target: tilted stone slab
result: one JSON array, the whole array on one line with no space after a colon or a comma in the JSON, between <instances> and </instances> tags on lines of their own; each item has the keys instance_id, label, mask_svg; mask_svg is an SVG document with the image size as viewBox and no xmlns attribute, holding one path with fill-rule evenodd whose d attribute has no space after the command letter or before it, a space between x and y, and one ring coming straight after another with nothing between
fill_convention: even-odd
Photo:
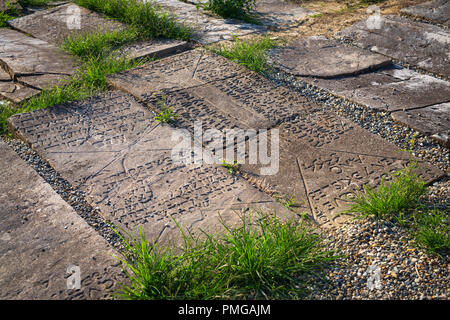
<instances>
[{"instance_id":1,"label":"tilted stone slab","mask_svg":"<svg viewBox=\"0 0 450 320\"><path fill-rule=\"evenodd\" d=\"M163 242L179 239L180 235L172 219L175 218L182 226L195 233L199 233L199 228L213 232L222 228L219 222L219 213L227 224L236 224L240 222L238 211L256 208L268 212L276 210L279 215L287 217L286 210L268 196L252 187L244 180L235 175L229 175L220 165L203 163L185 164L172 159L172 150L179 145L179 138L187 137L168 125L163 125L155 121L152 113L127 94L116 92L109 92L84 101L71 103L14 116L9 119L9 125L15 135L25 140L46 159L52 166L58 172L74 186L84 191L88 199L95 207L99 207L103 216L114 223L135 232L138 226L142 225L150 241L160 236ZM204 159L208 159L208 154L204 153Z\"/></svg>"},{"instance_id":2,"label":"tilted stone slab","mask_svg":"<svg viewBox=\"0 0 450 320\"><path fill-rule=\"evenodd\" d=\"M60 45L66 38L73 36L78 36L84 33L90 33L98 31L107 32L124 29L125 25L118 21L106 18L101 14L76 5L72 3L68 3L60 6L40 11L9 21L9 25L15 29L52 44Z\"/></svg>"},{"instance_id":3,"label":"tilted stone slab","mask_svg":"<svg viewBox=\"0 0 450 320\"><path fill-rule=\"evenodd\" d=\"M194 29L194 33L193 40L194 40L204 45L224 40L232 40L232 35L241 36L258 32L264 31L265 27L230 19L223 19L219 17L208 14L201 10L197 10L195 5L176 0L154 0L153 2L159 5L164 9L172 13L179 22L190 26Z\"/></svg>"},{"instance_id":4,"label":"tilted stone slab","mask_svg":"<svg viewBox=\"0 0 450 320\"><path fill-rule=\"evenodd\" d=\"M429 135L440 143L450 149L450 103L444 103L440 104L418 109L403 111L393 112L392 117L394 120L425 134Z\"/></svg>"},{"instance_id":5,"label":"tilted stone slab","mask_svg":"<svg viewBox=\"0 0 450 320\"><path fill-rule=\"evenodd\" d=\"M9 73L11 77L40 89L47 88L57 84L62 80L73 74L76 66L76 60L70 55L65 53L58 48L42 40L27 36L17 31L5 28L0 29L0 63L5 70Z\"/></svg>"},{"instance_id":6,"label":"tilted stone slab","mask_svg":"<svg viewBox=\"0 0 450 320\"><path fill-rule=\"evenodd\" d=\"M108 83L130 93L154 110L158 110L158 91L164 92L164 100L179 116L174 124L193 133L194 121L201 121L205 129L217 129L222 131L228 128L250 129L256 124L248 120L249 116L236 116L236 105L250 115L257 114L278 124L269 131L269 137L275 129L279 129L279 170L273 174L263 174L261 169L269 167L270 163L259 162L251 164L248 160L249 143L254 139L260 141L263 133L248 137L244 152L245 161L240 164L240 169L248 180L266 192L272 194L293 195L298 206L294 209L299 213L303 211L310 212L316 222L322 225L336 225L345 219L334 216L345 207L346 201L342 200L346 195L361 189L365 183L378 184L381 176L401 167L409 161L409 153L399 151L397 147L367 132L349 121L330 113L321 112L319 107L310 103L300 95L278 86L258 75L241 69L235 64L215 55L192 51L113 75L108 77ZM442 172L422 162L420 174L429 182L441 176ZM337 187L324 196L320 194L328 186L342 184L341 190ZM321 161L326 164L314 168L314 155L321 155ZM339 160L343 168L332 168L332 163ZM207 141L202 141L206 148L211 148ZM271 153L270 137L268 149Z\"/></svg>"},{"instance_id":7,"label":"tilted stone slab","mask_svg":"<svg viewBox=\"0 0 450 320\"><path fill-rule=\"evenodd\" d=\"M289 1L285 0L257 0L254 11L259 17L259 21L263 24L275 29L282 28L290 27L295 25L306 19L309 16L316 14L317 12L300 7L299 5Z\"/></svg>"},{"instance_id":8,"label":"tilted stone slab","mask_svg":"<svg viewBox=\"0 0 450 320\"><path fill-rule=\"evenodd\" d=\"M450 25L450 2L447 0L435 0L402 9L401 12L416 17L433 22L448 26Z\"/></svg>"},{"instance_id":9,"label":"tilted stone slab","mask_svg":"<svg viewBox=\"0 0 450 320\"><path fill-rule=\"evenodd\" d=\"M344 45L335 40L330 40L324 37L311 37L304 39L298 39L290 42L286 46L270 50L269 54L271 62L277 67L287 72L296 76L308 76L322 78L330 78L340 76L353 75L391 64L391 60L383 55L372 53L368 51Z\"/></svg>"},{"instance_id":10,"label":"tilted stone slab","mask_svg":"<svg viewBox=\"0 0 450 320\"><path fill-rule=\"evenodd\" d=\"M408 110L446 102L450 100L450 83L446 81L396 66L390 66L366 73L353 76L339 77L324 79L312 77L297 77L301 80L331 92L336 95L343 97L368 107L384 111Z\"/></svg>"},{"instance_id":11,"label":"tilted stone slab","mask_svg":"<svg viewBox=\"0 0 450 320\"><path fill-rule=\"evenodd\" d=\"M117 261L113 256L119 255L108 246L105 240L96 233L35 171L19 158L17 154L2 141L0 141L0 178L2 182L0 186L0 271L0 299L98 299L109 297L116 290L118 282L126 282ZM70 275L67 270L70 265L77 265L80 269L81 289L68 289L67 282Z\"/></svg>"},{"instance_id":12,"label":"tilted stone slab","mask_svg":"<svg viewBox=\"0 0 450 320\"><path fill-rule=\"evenodd\" d=\"M358 46L396 59L446 77L450 77L450 58L448 54L448 50L450 42L450 31L444 28L426 23L417 22L407 18L393 15L380 16L379 23L375 24L367 20L362 21L337 33L334 37L343 38L351 41Z\"/></svg>"}]
</instances>

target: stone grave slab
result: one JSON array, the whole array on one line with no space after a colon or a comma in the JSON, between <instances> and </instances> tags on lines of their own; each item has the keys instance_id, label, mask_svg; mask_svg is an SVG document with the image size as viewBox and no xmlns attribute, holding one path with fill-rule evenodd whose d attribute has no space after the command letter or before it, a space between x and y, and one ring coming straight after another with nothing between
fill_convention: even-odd
<instances>
[{"instance_id":1,"label":"stone grave slab","mask_svg":"<svg viewBox=\"0 0 450 320\"><path fill-rule=\"evenodd\" d=\"M447 0L435 0L423 3L413 6L402 9L401 12L406 14L436 23L438 23L446 26L450 26L450 2Z\"/></svg>"},{"instance_id":2,"label":"stone grave slab","mask_svg":"<svg viewBox=\"0 0 450 320\"><path fill-rule=\"evenodd\" d=\"M11 81L0 81L0 96L1 96L16 104L19 104L24 101L40 93L40 91L23 85L19 83Z\"/></svg>"},{"instance_id":3,"label":"stone grave slab","mask_svg":"<svg viewBox=\"0 0 450 320\"><path fill-rule=\"evenodd\" d=\"M450 134L450 103L444 103L442 104L434 105L427 107L418 109L403 111L392 112L392 118L396 121L406 125L418 131L431 136L439 142L448 148L450 147L450 142L449 138Z\"/></svg>"},{"instance_id":4,"label":"stone grave slab","mask_svg":"<svg viewBox=\"0 0 450 320\"><path fill-rule=\"evenodd\" d=\"M2 66L10 75L13 78L41 89L53 86L74 73L75 67L77 62L73 57L65 53L58 48L42 40L27 36L17 31L5 28L0 29L0 62Z\"/></svg>"},{"instance_id":5,"label":"stone grave slab","mask_svg":"<svg viewBox=\"0 0 450 320\"><path fill-rule=\"evenodd\" d=\"M448 54L448 49L450 42L450 31L444 28L426 23L419 22L403 17L392 15L380 16L380 23L376 25L365 20L362 21L337 33L335 37L352 41L355 45L375 52L380 53L442 76L450 77L450 58Z\"/></svg>"},{"instance_id":6,"label":"stone grave slab","mask_svg":"<svg viewBox=\"0 0 450 320\"><path fill-rule=\"evenodd\" d=\"M199 233L198 228L213 232L220 229L219 213L228 225L240 223L238 211L256 208L269 212L275 210L281 217L293 216L267 195L250 186L246 181L236 175L228 175L223 167L206 160L202 163L185 163L174 161L172 151L180 144L180 139L191 138L184 131L176 131L173 127L156 122L151 111L136 102L130 95L113 91L82 101L52 107L25 114L15 115L9 119L10 127L16 136L25 140L36 150L66 179L74 186L82 189L93 206L98 207L105 218L134 232L139 225L143 226L149 240L155 240L159 235L162 242L176 241L180 236L172 218L194 233ZM203 153L204 159L210 159L208 153ZM194 145L194 150L201 150L201 146Z\"/></svg>"},{"instance_id":7,"label":"stone grave slab","mask_svg":"<svg viewBox=\"0 0 450 320\"><path fill-rule=\"evenodd\" d=\"M209 14L201 10L197 10L195 5L176 0L151 0L155 3L159 5L164 9L173 14L179 22L191 26L195 30L193 39L203 45L209 44L224 40L232 40L232 35L241 36L264 31L265 27L230 19L223 19L220 17ZM148 0L143 1L148 2Z\"/></svg>"},{"instance_id":8,"label":"stone grave slab","mask_svg":"<svg viewBox=\"0 0 450 320\"><path fill-rule=\"evenodd\" d=\"M105 240L94 231L35 171L19 158L17 154L2 141L0 141L0 177L2 181L0 185L0 200L2 204L0 210L0 298L7 300L93 299L110 298L112 293L117 289L116 284L125 280L117 260L113 256L119 255L109 247ZM67 289L67 281L70 274L66 271L71 264L80 267L81 289Z\"/></svg>"},{"instance_id":9,"label":"stone grave slab","mask_svg":"<svg viewBox=\"0 0 450 320\"><path fill-rule=\"evenodd\" d=\"M367 132L349 121L339 117L330 112L322 112L318 106L310 103L300 95L279 87L260 76L248 71L235 72L236 65L216 55L205 54L212 65L192 63L202 54L198 51L192 51L174 56L110 76L107 81L112 85L130 93L152 109L158 110L157 99L153 94L159 90L164 92L167 105L170 105L179 116L175 125L192 131L193 121L202 121L206 128L214 128L222 131L228 128L240 128L247 131L254 124L247 121L246 117L233 116L236 105L240 105L249 113L257 113L269 120L275 120L276 126L268 127L269 132L279 129L279 168L275 174L261 174L261 168L268 165L245 160L239 167L245 178L269 194L283 194L288 197L294 196L299 205L296 212L309 211L316 222L322 225L337 225L344 219L333 216L343 208L345 201L336 199L332 197L344 198L344 193L339 193L336 188L329 196L312 196L327 186L350 181L351 187L345 188L345 194L361 189L364 183L377 183L383 174L399 168L409 160L409 153L399 151L397 147ZM441 177L442 172L425 163L421 163L421 173L428 182ZM315 154L322 154L323 160L329 167L322 166L312 167ZM332 158L335 154L343 156L335 156L334 161L339 160L344 169L331 168ZM256 135L247 138L246 146L254 139L260 140L263 134L260 130ZM218 92L227 93L232 99L216 94ZM244 157L248 157L249 147L246 147ZM201 65L202 71L191 66ZM212 61L221 67L216 70ZM211 93L203 95L203 90ZM203 143L206 148L210 147L207 143ZM356 179L362 183L352 182ZM268 149L271 150L270 139ZM192 69L196 70L194 77Z\"/></svg>"},{"instance_id":10,"label":"stone grave slab","mask_svg":"<svg viewBox=\"0 0 450 320\"><path fill-rule=\"evenodd\" d=\"M76 5L72 3L68 3L50 9L39 11L35 13L15 19L9 22L12 27L18 30L55 45L60 45L66 38L79 36L87 33L100 32L107 32L123 30L126 26L122 23L116 20L111 19L97 12ZM121 54L132 58L155 57L160 58L178 52L186 50L189 44L185 41L166 39L160 40L150 40L125 46L121 51ZM75 21L74 14L79 14L79 18Z\"/></svg>"},{"instance_id":11,"label":"stone grave slab","mask_svg":"<svg viewBox=\"0 0 450 320\"><path fill-rule=\"evenodd\" d=\"M384 111L408 110L446 102L450 100L450 83L446 81L393 65L375 70L376 71L350 76L340 76L333 78L325 79L314 77L298 77L298 79L326 90L338 96L343 97L368 107Z\"/></svg>"},{"instance_id":12,"label":"stone grave slab","mask_svg":"<svg viewBox=\"0 0 450 320\"><path fill-rule=\"evenodd\" d=\"M392 63L390 59L382 55L344 45L335 40L331 40L324 37L311 37L304 39L297 39L290 42L287 46L270 50L269 54L271 62L280 69L296 76L309 76L319 78L330 78L340 76L353 75L385 66Z\"/></svg>"},{"instance_id":13,"label":"stone grave slab","mask_svg":"<svg viewBox=\"0 0 450 320\"><path fill-rule=\"evenodd\" d=\"M254 11L259 17L260 22L264 25L268 26L275 29L281 28L285 28L289 27L294 26L304 20L309 16L316 14L318 13L301 7L299 5L289 1L285 0L257 0L256 5Z\"/></svg>"},{"instance_id":14,"label":"stone grave slab","mask_svg":"<svg viewBox=\"0 0 450 320\"><path fill-rule=\"evenodd\" d=\"M62 43L64 39L69 37L92 32L99 30L106 32L123 29L124 25L116 20L108 19L101 14L76 5L72 3L68 3L63 5L43 10L9 21L9 25L15 29L52 44L58 45Z\"/></svg>"}]
</instances>

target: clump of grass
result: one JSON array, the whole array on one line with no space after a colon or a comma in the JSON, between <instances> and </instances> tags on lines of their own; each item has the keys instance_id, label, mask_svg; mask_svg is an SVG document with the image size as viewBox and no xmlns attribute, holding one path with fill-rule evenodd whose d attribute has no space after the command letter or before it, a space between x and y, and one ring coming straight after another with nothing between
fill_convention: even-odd
<instances>
[{"instance_id":1,"label":"clump of grass","mask_svg":"<svg viewBox=\"0 0 450 320\"><path fill-rule=\"evenodd\" d=\"M18 3L22 6L44 6L53 1L54 0L18 0Z\"/></svg>"},{"instance_id":2,"label":"clump of grass","mask_svg":"<svg viewBox=\"0 0 450 320\"><path fill-rule=\"evenodd\" d=\"M431 252L447 255L450 253L450 227L447 214L436 209L433 210L422 212L415 214L415 219L412 230L416 243L420 246Z\"/></svg>"},{"instance_id":3,"label":"clump of grass","mask_svg":"<svg viewBox=\"0 0 450 320\"><path fill-rule=\"evenodd\" d=\"M192 28L177 21L174 15L164 10L154 2L145 2L138 0L75 0L74 2L79 5L95 11L103 13L112 18L117 19L133 27L138 33L140 38L165 38L185 40L190 40L193 31Z\"/></svg>"},{"instance_id":4,"label":"clump of grass","mask_svg":"<svg viewBox=\"0 0 450 320\"><path fill-rule=\"evenodd\" d=\"M237 172L239 164L236 160L230 162L224 159L222 161L222 167L226 168L228 173L232 175Z\"/></svg>"},{"instance_id":5,"label":"clump of grass","mask_svg":"<svg viewBox=\"0 0 450 320\"><path fill-rule=\"evenodd\" d=\"M258 24L258 22L254 16L252 15L252 11L255 7L255 0L208 0L205 4L201 5L199 2L196 7L203 6L204 9L214 12L224 18L234 18L242 20L250 23L254 23Z\"/></svg>"},{"instance_id":6,"label":"clump of grass","mask_svg":"<svg viewBox=\"0 0 450 320\"><path fill-rule=\"evenodd\" d=\"M282 222L274 216L265 215L260 213L256 222L252 222L252 214L243 215L241 225L231 228L223 223L225 231L216 235L205 234L202 238L192 238L178 225L185 241L184 246L176 251L170 247L161 247L157 241L152 246L148 243L141 229L139 239L134 239L126 232L126 238L120 235L125 245L125 251L120 259L124 265L124 270L130 280L131 285L122 287L120 296L129 299L191 299L282 298L298 298L306 293L302 275L309 274L319 274L327 264L338 258L334 252L325 249L322 236L312 232L308 226L293 220Z\"/></svg>"},{"instance_id":7,"label":"clump of grass","mask_svg":"<svg viewBox=\"0 0 450 320\"><path fill-rule=\"evenodd\" d=\"M419 205L421 197L427 192L426 184L415 172L417 166L416 162L411 161L408 166L394 173L392 181L387 185L382 177L380 185L376 190L365 185L365 193L360 193L350 200L354 203L347 212L352 213L362 213L361 217L370 217L381 218L387 220L391 220L400 213L409 212L415 209Z\"/></svg>"},{"instance_id":8,"label":"clump of grass","mask_svg":"<svg viewBox=\"0 0 450 320\"><path fill-rule=\"evenodd\" d=\"M7 21L14 19L14 17L10 15L3 11L1 11L0 14L0 28L2 27L6 27L8 26Z\"/></svg>"},{"instance_id":9,"label":"clump of grass","mask_svg":"<svg viewBox=\"0 0 450 320\"><path fill-rule=\"evenodd\" d=\"M294 195L293 193L289 198L283 195L276 195L275 198L278 202L286 208L290 210L291 210L295 207L298 207L298 204L295 202Z\"/></svg>"},{"instance_id":10,"label":"clump of grass","mask_svg":"<svg viewBox=\"0 0 450 320\"><path fill-rule=\"evenodd\" d=\"M259 73L265 73L268 69L266 51L276 46L276 41L267 36L262 38L251 40L243 41L236 36L233 36L233 43L229 46L223 45L218 48L211 48L212 51L244 66Z\"/></svg>"}]
</instances>

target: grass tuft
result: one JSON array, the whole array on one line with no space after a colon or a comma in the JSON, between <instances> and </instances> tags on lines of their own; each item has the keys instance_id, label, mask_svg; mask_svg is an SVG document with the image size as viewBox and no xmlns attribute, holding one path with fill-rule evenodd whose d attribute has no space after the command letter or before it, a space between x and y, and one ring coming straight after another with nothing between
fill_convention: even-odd
<instances>
[{"instance_id":1,"label":"grass tuft","mask_svg":"<svg viewBox=\"0 0 450 320\"><path fill-rule=\"evenodd\" d=\"M319 274L328 263L338 258L334 253L324 248L323 239L304 224L293 220L282 222L275 217L260 213L256 222L252 222L252 213L242 216L242 224L232 228L224 224L225 231L217 235L204 234L203 238L193 239L177 224L185 240L184 247L177 253L172 248L160 246L158 242L150 246L141 229L139 238L134 240L128 232L126 238L121 236L125 244L125 251L120 259L124 264L124 270L130 280L131 285L124 285L119 293L121 297L129 299L186 299L287 298L297 298L306 294L305 282L302 276L306 274Z\"/></svg>"},{"instance_id":2,"label":"grass tuft","mask_svg":"<svg viewBox=\"0 0 450 320\"><path fill-rule=\"evenodd\" d=\"M259 73L264 73L270 68L267 64L267 58L266 51L276 46L276 41L271 39L269 36L253 40L243 41L236 36L233 36L233 41L231 45L223 45L218 48L210 47L212 51L229 59L243 65L249 69Z\"/></svg>"}]
</instances>

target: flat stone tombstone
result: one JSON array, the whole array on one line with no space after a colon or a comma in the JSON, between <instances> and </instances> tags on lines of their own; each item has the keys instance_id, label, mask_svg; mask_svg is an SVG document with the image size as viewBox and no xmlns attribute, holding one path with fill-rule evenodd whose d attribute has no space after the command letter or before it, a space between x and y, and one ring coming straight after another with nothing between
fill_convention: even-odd
<instances>
[{"instance_id":1,"label":"flat stone tombstone","mask_svg":"<svg viewBox=\"0 0 450 320\"><path fill-rule=\"evenodd\" d=\"M431 24L418 22L404 17L390 15L386 16L379 16L376 24L369 20L365 20L358 23L337 33L335 37L348 39L358 46L396 59L446 77L450 77L450 58L448 54L448 50L450 42L450 32L446 29Z\"/></svg>"},{"instance_id":2,"label":"flat stone tombstone","mask_svg":"<svg viewBox=\"0 0 450 320\"><path fill-rule=\"evenodd\" d=\"M17 31L5 28L0 29L0 62L4 70L8 72L13 79L30 85L39 89L47 88L57 84L62 80L73 74L77 62L73 57L65 53L58 48L42 40L27 36Z\"/></svg>"},{"instance_id":3,"label":"flat stone tombstone","mask_svg":"<svg viewBox=\"0 0 450 320\"><path fill-rule=\"evenodd\" d=\"M403 111L392 112L393 119L414 129L430 136L448 148L450 148L450 103L445 103L441 104L435 105L423 108Z\"/></svg>"},{"instance_id":4,"label":"flat stone tombstone","mask_svg":"<svg viewBox=\"0 0 450 320\"><path fill-rule=\"evenodd\" d=\"M258 15L261 23L275 29L280 28L284 28L292 26L297 24L304 20L309 16L316 14L317 12L300 7L298 4L295 4L286 0L257 0L254 12Z\"/></svg>"},{"instance_id":5,"label":"flat stone tombstone","mask_svg":"<svg viewBox=\"0 0 450 320\"><path fill-rule=\"evenodd\" d=\"M181 225L197 235L200 229L211 232L222 230L219 221L219 214L228 225L240 224L239 210L259 209L269 213L275 211L282 217L291 217L290 213L268 196L249 185L246 181L236 175L227 174L223 167L213 163L207 152L201 153L201 146L194 144L193 151L196 155L203 155L203 163L183 162L191 153L183 146L191 146L192 136L184 130L176 130L171 126L158 123L150 111L136 102L130 95L117 92L109 92L84 101L61 105L11 117L9 124L15 135L25 140L47 160L57 172L74 186L83 190L93 206L98 207L106 219L133 232L142 224L149 241L161 236L162 243L179 240L181 236L172 219L176 219Z\"/></svg>"},{"instance_id":6,"label":"flat stone tombstone","mask_svg":"<svg viewBox=\"0 0 450 320\"><path fill-rule=\"evenodd\" d=\"M239 169L249 181L268 193L294 197L298 213L308 211L319 225L337 225L346 219L336 216L348 203L346 196L368 184L376 185L382 177L406 164L409 160L409 153L400 151L393 145L330 112L325 113L299 95L278 86L258 75L242 69L235 64L218 56L194 50L109 76L108 83L115 87L128 92L154 110L158 110L159 106L155 93L159 90L164 91L164 100L178 115L175 124L195 134L194 121L201 121L205 128L223 131L229 128L251 129L257 122L249 121L248 114L255 114L275 122L275 126L266 127L267 133L260 130L253 136L248 136ZM255 162L250 162L250 145L256 141L259 148L267 145L266 151L272 155L277 154L276 149L272 152L272 146L277 146L275 130L279 130L278 165L272 173L264 173L264 168L268 169L270 161L263 160ZM420 163L422 177L428 181L441 177L442 172L425 163ZM236 107L245 111L247 116L237 116ZM204 147L210 149L209 141L203 141ZM320 155L320 162L313 160Z\"/></svg>"},{"instance_id":7,"label":"flat stone tombstone","mask_svg":"<svg viewBox=\"0 0 450 320\"><path fill-rule=\"evenodd\" d=\"M230 19L224 19L207 13L202 10L197 10L195 5L176 0L154 0L153 2L161 6L165 10L173 14L176 19L181 23L191 26L194 30L194 35L193 39L201 44L205 45L224 40L231 40L233 35L240 36L264 31L265 27ZM148 2L148 0L143 1Z\"/></svg>"},{"instance_id":8,"label":"flat stone tombstone","mask_svg":"<svg viewBox=\"0 0 450 320\"><path fill-rule=\"evenodd\" d=\"M383 55L371 53L371 52L343 45L335 40L330 40L324 37L310 37L306 39L298 39L291 42L285 47L278 48L270 50L271 61L279 68L296 76L308 76L322 78L330 78L340 76L353 75L370 70L379 68L391 64L391 60Z\"/></svg>"},{"instance_id":9,"label":"flat stone tombstone","mask_svg":"<svg viewBox=\"0 0 450 320\"><path fill-rule=\"evenodd\" d=\"M435 0L402 9L401 12L406 14L433 22L448 26L450 25L450 2L447 0Z\"/></svg>"},{"instance_id":10,"label":"flat stone tombstone","mask_svg":"<svg viewBox=\"0 0 450 320\"><path fill-rule=\"evenodd\" d=\"M17 154L2 141L0 141L0 178L2 182L0 186L0 273L0 299L34 300L39 299L94 299L111 298L111 294L116 290L118 282L126 282L117 260L113 256L119 255L109 247L105 240L96 233L35 171L19 158ZM73 278L74 287L67 287ZM76 290L78 275L80 288Z\"/></svg>"},{"instance_id":11,"label":"flat stone tombstone","mask_svg":"<svg viewBox=\"0 0 450 320\"><path fill-rule=\"evenodd\" d=\"M66 4L45 10L38 11L32 14L17 18L13 20L9 21L9 25L15 29L52 44L58 44L62 43L64 39L70 36L76 36L85 33L95 32L99 30L105 32L123 29L125 26L116 20L106 18L101 14L71 3Z\"/></svg>"}]
</instances>

